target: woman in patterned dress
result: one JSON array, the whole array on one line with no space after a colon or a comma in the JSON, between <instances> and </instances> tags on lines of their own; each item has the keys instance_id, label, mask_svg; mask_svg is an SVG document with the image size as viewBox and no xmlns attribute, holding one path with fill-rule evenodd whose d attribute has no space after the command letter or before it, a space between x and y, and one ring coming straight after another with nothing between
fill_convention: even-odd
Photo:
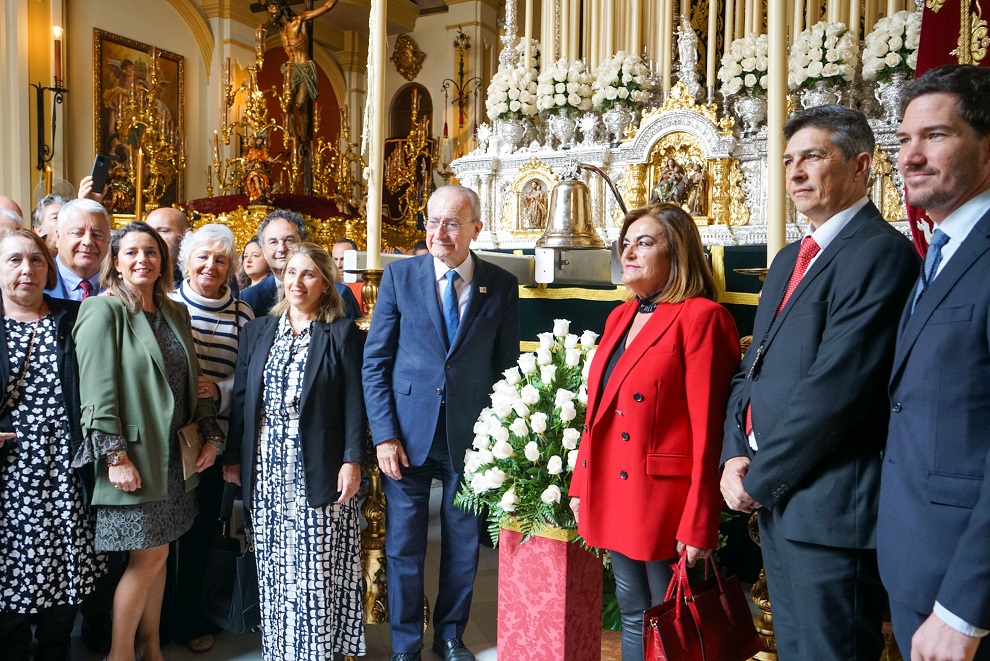
<instances>
[{"instance_id":1,"label":"woman in patterned dress","mask_svg":"<svg viewBox=\"0 0 990 661\"><path fill-rule=\"evenodd\" d=\"M129 551L128 564L114 595L111 661L135 660L135 646L143 661L162 661L159 627L168 545L189 529L198 510L193 488L199 483L197 473L184 480L177 430L195 420L205 443L196 462L200 472L213 464L224 438L215 420L215 406L209 397L198 397L197 380L201 373L186 308L168 299L173 276L166 243L149 225L135 221L113 235L110 253L102 271L103 295L88 298L81 306L74 333L80 370L83 445L76 462L95 461L97 471L93 502L97 507L96 544L98 550Z\"/></svg>"},{"instance_id":2,"label":"woman in patterned dress","mask_svg":"<svg viewBox=\"0 0 990 661\"><path fill-rule=\"evenodd\" d=\"M170 298L188 309L192 322L192 332L202 373L198 381L199 396L212 398L217 408L220 426L225 432L241 329L255 317L249 305L235 297L227 283L236 255L234 236L229 228L220 224L207 224L184 236L178 257L184 280ZM174 579L176 608L172 614L172 635L196 653L209 651L213 645L213 633L220 630L203 615L199 606L205 567L203 561L220 531L219 516L224 484L218 463L201 473L197 493L199 511L192 528L179 539Z\"/></svg>"},{"instance_id":3,"label":"woman in patterned dress","mask_svg":"<svg viewBox=\"0 0 990 661\"><path fill-rule=\"evenodd\" d=\"M290 250L284 273L284 298L271 314L246 325L237 362L230 422L230 444L223 458L225 479L241 485L254 527L263 635L263 658L269 661L315 661L365 653L362 598L358 509L356 498L365 443L365 421L361 381L362 341L354 323L344 317L344 305L334 285L332 258L325 248L311 243L300 243Z\"/></svg>"},{"instance_id":4,"label":"woman in patterned dress","mask_svg":"<svg viewBox=\"0 0 990 661\"><path fill-rule=\"evenodd\" d=\"M36 619L37 660L69 659L70 636L79 602L92 590L96 577L105 570L102 556L97 555L94 544L94 521L87 504L93 478L91 466L74 471L70 466L71 456L83 443L79 420L79 387L75 348L70 332L76 321L79 303L49 298L42 291L55 285L55 264L42 239L29 230L17 229L0 234L0 288L4 318L0 328L0 541L0 660L27 661L32 637L29 618Z\"/></svg>"}]
</instances>

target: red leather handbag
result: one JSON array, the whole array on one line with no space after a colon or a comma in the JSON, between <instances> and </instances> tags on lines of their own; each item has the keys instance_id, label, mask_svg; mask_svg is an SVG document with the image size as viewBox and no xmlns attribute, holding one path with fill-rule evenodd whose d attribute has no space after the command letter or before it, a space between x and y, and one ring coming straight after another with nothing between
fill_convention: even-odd
<instances>
[{"instance_id":1,"label":"red leather handbag","mask_svg":"<svg viewBox=\"0 0 990 661\"><path fill-rule=\"evenodd\" d=\"M643 636L645 661L746 661L762 650L762 643L756 632L749 606L737 577L722 578L718 567L710 556L706 561L706 575L710 567L714 576L693 587L689 584L685 553L677 563L672 564L673 575L662 603L644 612Z\"/></svg>"}]
</instances>

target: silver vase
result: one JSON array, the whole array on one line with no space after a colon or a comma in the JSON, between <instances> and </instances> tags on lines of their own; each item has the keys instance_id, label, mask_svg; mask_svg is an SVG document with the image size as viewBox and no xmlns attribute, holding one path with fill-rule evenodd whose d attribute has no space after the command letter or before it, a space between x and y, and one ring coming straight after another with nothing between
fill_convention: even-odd
<instances>
[{"instance_id":1,"label":"silver vase","mask_svg":"<svg viewBox=\"0 0 990 661\"><path fill-rule=\"evenodd\" d=\"M883 113L884 122L888 124L897 124L900 119L900 103L903 92L909 82L907 74L900 72L892 74L889 82L880 82L873 93L879 103Z\"/></svg>"},{"instance_id":2,"label":"silver vase","mask_svg":"<svg viewBox=\"0 0 990 661\"><path fill-rule=\"evenodd\" d=\"M833 105L839 103L841 96L836 89L835 85L822 79L818 79L811 87L806 89L801 92L800 101L802 107L806 109L819 106L828 105Z\"/></svg>"},{"instance_id":3,"label":"silver vase","mask_svg":"<svg viewBox=\"0 0 990 661\"><path fill-rule=\"evenodd\" d=\"M634 113L629 109L621 105L616 105L603 113L602 120L612 140L611 144L614 148L619 145L624 137L625 131L633 119Z\"/></svg>"},{"instance_id":4,"label":"silver vase","mask_svg":"<svg viewBox=\"0 0 990 661\"><path fill-rule=\"evenodd\" d=\"M766 120L768 107L766 99L760 96L741 96L733 103L733 109L737 117L743 125L744 131L744 135L754 135L758 130L759 126Z\"/></svg>"},{"instance_id":5,"label":"silver vase","mask_svg":"<svg viewBox=\"0 0 990 661\"><path fill-rule=\"evenodd\" d=\"M498 137L501 151L506 154L514 152L518 147L525 134L525 126L523 120L511 118L507 118L499 120L496 130Z\"/></svg>"},{"instance_id":6,"label":"silver vase","mask_svg":"<svg viewBox=\"0 0 990 661\"><path fill-rule=\"evenodd\" d=\"M551 114L548 118L548 125L551 138L556 149L567 149L573 146L576 128L576 123L574 119L568 116L567 109L559 108L555 114Z\"/></svg>"}]
</instances>

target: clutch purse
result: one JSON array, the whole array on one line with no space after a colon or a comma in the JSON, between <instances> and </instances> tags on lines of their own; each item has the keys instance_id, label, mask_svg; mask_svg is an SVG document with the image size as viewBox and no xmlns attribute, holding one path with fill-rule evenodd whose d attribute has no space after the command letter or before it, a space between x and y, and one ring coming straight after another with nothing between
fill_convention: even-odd
<instances>
[{"instance_id":1,"label":"clutch purse","mask_svg":"<svg viewBox=\"0 0 990 661\"><path fill-rule=\"evenodd\" d=\"M710 556L706 561L706 570L711 569L715 575L692 588L687 577L686 554L673 566L673 575L664 600L661 604L645 611L643 627L644 657L646 661L743 661L751 658L762 650L762 643L757 634L747 602L737 577L722 578L718 567Z\"/></svg>"},{"instance_id":2,"label":"clutch purse","mask_svg":"<svg viewBox=\"0 0 990 661\"><path fill-rule=\"evenodd\" d=\"M184 479L188 480L191 476L196 474L198 470L196 463L200 455L203 444L199 429L198 422L192 422L180 428L177 433L178 435L181 452Z\"/></svg>"}]
</instances>

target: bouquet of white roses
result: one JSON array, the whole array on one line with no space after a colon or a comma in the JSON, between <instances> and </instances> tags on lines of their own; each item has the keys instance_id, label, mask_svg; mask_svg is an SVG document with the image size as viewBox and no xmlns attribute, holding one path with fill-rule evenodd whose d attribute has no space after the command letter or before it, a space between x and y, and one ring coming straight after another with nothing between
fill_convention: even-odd
<instances>
[{"instance_id":1,"label":"bouquet of white roses","mask_svg":"<svg viewBox=\"0 0 990 661\"><path fill-rule=\"evenodd\" d=\"M533 70L526 71L523 64L512 67L500 67L492 78L487 93L486 103L487 115L493 121L500 119L520 119L527 116L533 116L537 113L536 102L536 78Z\"/></svg>"},{"instance_id":2,"label":"bouquet of white roses","mask_svg":"<svg viewBox=\"0 0 990 661\"><path fill-rule=\"evenodd\" d=\"M631 105L649 100L652 87L648 70L641 57L634 54L628 54L624 51L620 51L603 61L594 73L592 104L600 110L605 111L617 105Z\"/></svg>"},{"instance_id":3,"label":"bouquet of white roses","mask_svg":"<svg viewBox=\"0 0 990 661\"><path fill-rule=\"evenodd\" d=\"M724 98L734 95L758 96L765 93L767 88L768 48L767 34L751 34L732 41L728 50L723 56L717 78L722 82L721 91Z\"/></svg>"},{"instance_id":4,"label":"bouquet of white roses","mask_svg":"<svg viewBox=\"0 0 990 661\"><path fill-rule=\"evenodd\" d=\"M788 87L792 90L810 87L816 82L823 80L840 84L852 82L857 62L858 46L856 39L843 23L833 23L822 21L801 32L791 47L789 60Z\"/></svg>"},{"instance_id":5,"label":"bouquet of white roses","mask_svg":"<svg viewBox=\"0 0 990 661\"><path fill-rule=\"evenodd\" d=\"M537 83L537 110L554 112L564 108L569 114L576 110L591 110L591 75L583 61L579 59L571 63L567 58L561 58L556 62L548 65L539 75Z\"/></svg>"},{"instance_id":6,"label":"bouquet of white roses","mask_svg":"<svg viewBox=\"0 0 990 661\"><path fill-rule=\"evenodd\" d=\"M921 12L899 11L891 16L880 19L865 39L863 58L863 78L870 81L879 78L882 82L888 82L893 74L902 73L909 76L916 70L922 17Z\"/></svg>"},{"instance_id":7,"label":"bouquet of white roses","mask_svg":"<svg viewBox=\"0 0 990 661\"><path fill-rule=\"evenodd\" d=\"M597 334L586 330L580 337L569 332L569 320L555 320L553 331L539 334L540 348L534 353L521 354L517 365L503 372L504 378L495 384L490 407L483 410L474 426L473 448L466 451L463 481L454 503L476 513L487 507L490 534L497 545L500 529L512 522L519 524L525 539L545 528L556 527L574 529L576 524L567 495L581 437L587 401L587 369L592 360Z\"/></svg>"}]
</instances>

